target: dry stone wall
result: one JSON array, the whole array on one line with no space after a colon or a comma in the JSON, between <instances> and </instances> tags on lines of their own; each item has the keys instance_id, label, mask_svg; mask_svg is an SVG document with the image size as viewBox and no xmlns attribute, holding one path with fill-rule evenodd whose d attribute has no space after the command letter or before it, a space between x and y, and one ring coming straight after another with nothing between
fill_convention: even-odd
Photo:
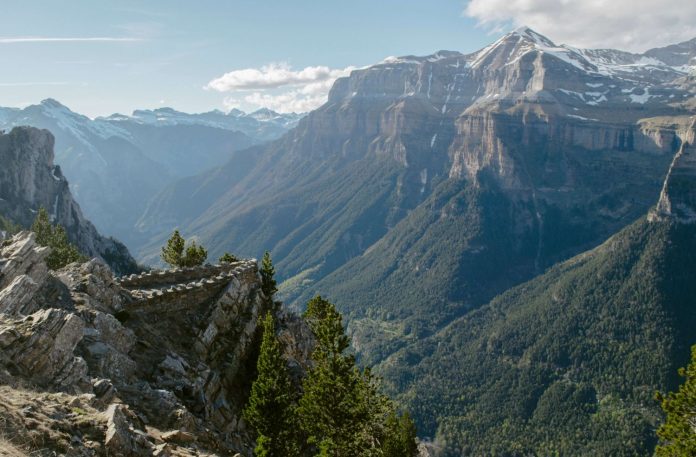
<instances>
[{"instance_id":1,"label":"dry stone wall","mask_svg":"<svg viewBox=\"0 0 696 457\"><path fill-rule=\"evenodd\" d=\"M163 310L171 311L186 307L191 302L199 303L215 298L234 279L252 281L256 281L256 259L251 259L238 262L204 266L151 271L136 275L125 276L118 279L116 283L128 291L133 299L125 308L129 310L141 310L158 306Z\"/></svg>"}]
</instances>

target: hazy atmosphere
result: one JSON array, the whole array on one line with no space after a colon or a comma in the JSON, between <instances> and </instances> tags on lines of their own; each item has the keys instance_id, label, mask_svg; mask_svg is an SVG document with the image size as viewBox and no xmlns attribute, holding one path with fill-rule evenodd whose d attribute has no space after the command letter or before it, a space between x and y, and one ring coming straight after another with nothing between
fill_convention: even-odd
<instances>
[{"instance_id":1,"label":"hazy atmosphere","mask_svg":"<svg viewBox=\"0 0 696 457\"><path fill-rule=\"evenodd\" d=\"M0 456L81 457L145 456L308 457L613 456L664 457L696 456L696 2L690 1L445 0L323 1L45 1L5 2L0 19L0 385Z\"/></svg>"}]
</instances>

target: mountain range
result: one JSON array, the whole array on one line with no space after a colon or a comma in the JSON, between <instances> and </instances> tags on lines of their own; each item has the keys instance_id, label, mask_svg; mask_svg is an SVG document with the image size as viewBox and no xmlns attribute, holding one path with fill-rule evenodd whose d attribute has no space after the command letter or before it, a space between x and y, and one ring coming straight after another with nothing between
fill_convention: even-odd
<instances>
[{"instance_id":1,"label":"mountain range","mask_svg":"<svg viewBox=\"0 0 696 457\"><path fill-rule=\"evenodd\" d=\"M283 115L267 110L260 110L250 114L235 110L227 114L219 111L197 114L182 113L169 108L150 110L135 110L131 116L116 114L111 116L92 119L74 112L54 99L47 99L38 104L21 109L13 108L0 108L0 129L9 129L23 124L50 130L55 137L56 159L71 184L72 191L87 215L101 232L114 236L130 244L136 242L133 227L152 196L175 179L192 175L225 162L233 151L280 136L294 125L301 116L293 114Z\"/></svg>"},{"instance_id":2,"label":"mountain range","mask_svg":"<svg viewBox=\"0 0 696 457\"><path fill-rule=\"evenodd\" d=\"M225 166L171 184L156 197L138 223L138 229L153 236L151 243L137 249L138 257L154 260L166 226L176 222L185 234L196 235L216 254L225 251L257 256L266 248L273 253L284 299L298 308L317 292L337 302L347 318L354 348L365 364L377 364L377 370L414 413L422 433L442 444L446 455L527 455L648 454L654 444L653 431L660 418L651 392L674 387L676 368L685 361L692 340L681 324L694 321L693 300L677 291L694 281L682 253L693 248L691 225L681 223L693 216L689 165L673 167L693 141L696 106L696 39L641 54L561 46L525 27L472 54L443 51L424 57L391 58L336 81L324 106L308 114L295 128L276 141L235 153ZM645 217L658 201L671 217L647 223ZM574 439L581 427L596 431ZM553 294L554 286L566 294L562 300ZM629 285L642 286L631 295Z\"/></svg>"},{"instance_id":3,"label":"mountain range","mask_svg":"<svg viewBox=\"0 0 696 457\"><path fill-rule=\"evenodd\" d=\"M696 40L639 55L611 50L583 50L559 45L525 27L510 33L484 49L468 55L445 51L424 57L393 58L336 80L325 105L302 118L297 127L276 141L235 153L225 166L170 184L154 199L138 222L138 230L153 238L149 245L133 247L139 258L154 261L168 227L176 223L185 233L198 235L216 255L228 249L252 256L269 247L275 256L285 298L299 305L316 291L335 298L354 319L364 319L367 327L390 321L408 322L386 333L401 341L410 333L429 332L554 264L600 242L644 214L653 203L693 112L693 74L688 72L696 55ZM420 329L411 329L410 318Z\"/></svg>"}]
</instances>

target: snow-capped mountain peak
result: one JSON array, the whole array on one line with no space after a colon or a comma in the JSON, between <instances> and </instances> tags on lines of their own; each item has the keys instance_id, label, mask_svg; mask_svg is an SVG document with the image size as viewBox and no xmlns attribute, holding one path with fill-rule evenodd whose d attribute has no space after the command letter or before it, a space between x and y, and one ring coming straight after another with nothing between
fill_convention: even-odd
<instances>
[{"instance_id":1,"label":"snow-capped mountain peak","mask_svg":"<svg viewBox=\"0 0 696 457\"><path fill-rule=\"evenodd\" d=\"M530 27L526 26L521 26L506 35L506 37L514 36L518 36L530 41L541 46L552 47L556 47L556 45L548 38L531 29Z\"/></svg>"}]
</instances>

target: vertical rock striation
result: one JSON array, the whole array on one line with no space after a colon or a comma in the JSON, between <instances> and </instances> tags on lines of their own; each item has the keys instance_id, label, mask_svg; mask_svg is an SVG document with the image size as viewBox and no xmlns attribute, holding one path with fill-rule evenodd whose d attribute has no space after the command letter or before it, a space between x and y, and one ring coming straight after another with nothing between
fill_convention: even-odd
<instances>
[{"instance_id":1,"label":"vertical rock striation","mask_svg":"<svg viewBox=\"0 0 696 457\"><path fill-rule=\"evenodd\" d=\"M681 145L670 166L656 207L649 215L649 220L653 221L671 219L680 223L689 224L696 223L696 118L688 128L681 132L680 139Z\"/></svg>"}]
</instances>

